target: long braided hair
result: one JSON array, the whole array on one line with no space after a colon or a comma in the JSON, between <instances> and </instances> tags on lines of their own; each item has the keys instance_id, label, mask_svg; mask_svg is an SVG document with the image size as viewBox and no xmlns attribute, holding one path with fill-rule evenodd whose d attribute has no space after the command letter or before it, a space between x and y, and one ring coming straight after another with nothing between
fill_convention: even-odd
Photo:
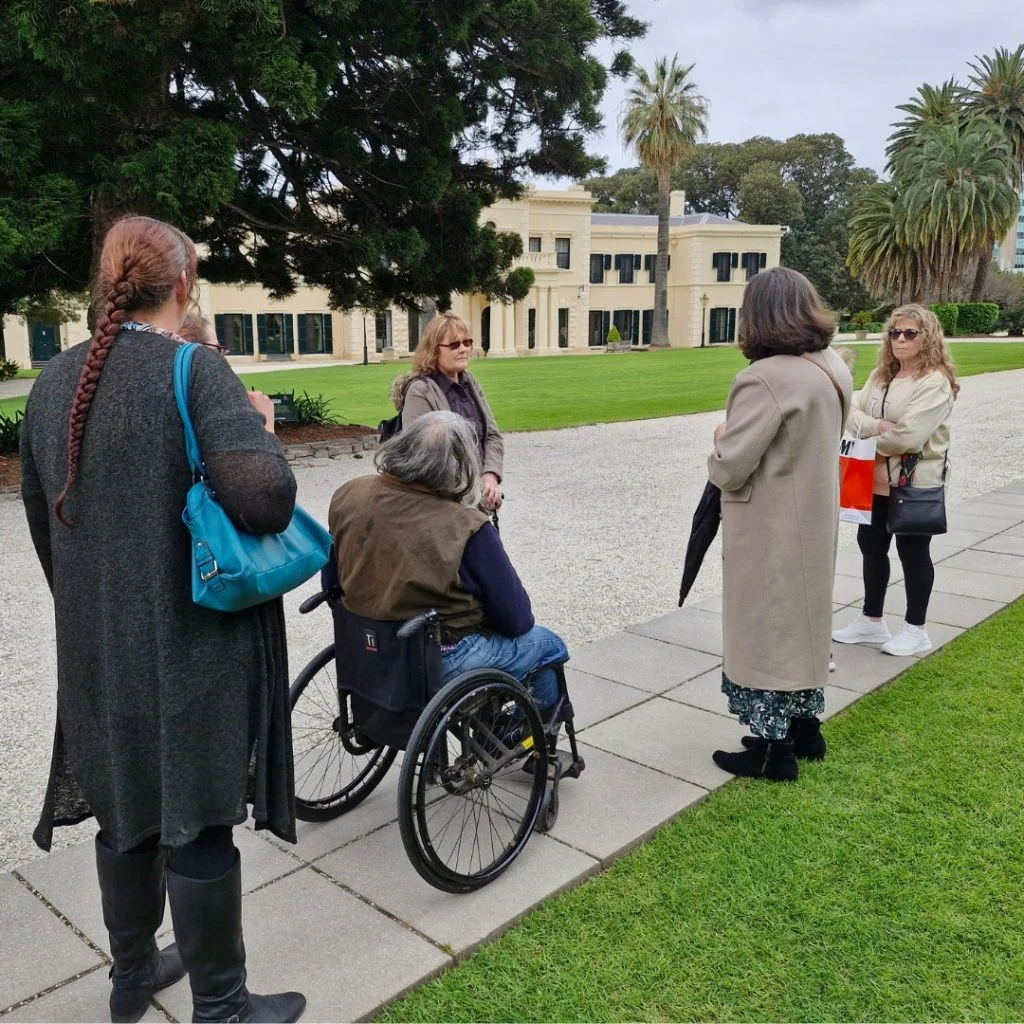
<instances>
[{"instance_id":1,"label":"long braided hair","mask_svg":"<svg viewBox=\"0 0 1024 1024\"><path fill-rule=\"evenodd\" d=\"M122 324L133 312L154 309L162 305L173 293L181 274L185 273L190 298L195 291L197 256L193 241L172 225L148 217L128 216L114 224L105 237L93 288L93 303L97 313L95 329L71 407L68 426L68 460L65 486L54 502L54 515L65 527L70 525L63 513L64 503L78 475L86 421L104 365Z\"/></svg>"}]
</instances>

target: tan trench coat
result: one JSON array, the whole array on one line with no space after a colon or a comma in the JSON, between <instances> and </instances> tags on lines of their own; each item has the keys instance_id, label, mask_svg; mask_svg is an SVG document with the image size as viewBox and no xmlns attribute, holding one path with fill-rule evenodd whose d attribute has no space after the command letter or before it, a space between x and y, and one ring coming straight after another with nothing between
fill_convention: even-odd
<instances>
[{"instance_id":1,"label":"tan trench coat","mask_svg":"<svg viewBox=\"0 0 1024 1024\"><path fill-rule=\"evenodd\" d=\"M835 559L838 536L839 485L838 454L846 412L851 407L852 379L842 359L829 348L809 359L779 355L754 362L736 377L728 401L725 428L709 461L709 478L722 489L724 671L735 684L748 688L786 691L824 687L828 678ZM827 368L844 393L842 407L835 388L822 368Z\"/></svg>"}]
</instances>

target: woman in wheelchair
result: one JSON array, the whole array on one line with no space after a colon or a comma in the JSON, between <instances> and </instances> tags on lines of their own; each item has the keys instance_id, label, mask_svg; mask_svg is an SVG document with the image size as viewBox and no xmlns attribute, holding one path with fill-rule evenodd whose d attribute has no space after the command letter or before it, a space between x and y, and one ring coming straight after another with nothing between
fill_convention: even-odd
<instances>
[{"instance_id":1,"label":"woman in wheelchair","mask_svg":"<svg viewBox=\"0 0 1024 1024\"><path fill-rule=\"evenodd\" d=\"M474 669L497 667L529 685L531 694L546 725L561 693L555 667L568 660L568 650L559 636L534 621L530 600L489 518L479 510L480 470L477 439L469 423L454 413L441 411L425 414L379 449L374 460L380 473L351 480L337 490L330 504L329 525L334 540L339 580L346 609L368 619L402 621L435 609L440 622L443 681Z\"/></svg>"}]
</instances>

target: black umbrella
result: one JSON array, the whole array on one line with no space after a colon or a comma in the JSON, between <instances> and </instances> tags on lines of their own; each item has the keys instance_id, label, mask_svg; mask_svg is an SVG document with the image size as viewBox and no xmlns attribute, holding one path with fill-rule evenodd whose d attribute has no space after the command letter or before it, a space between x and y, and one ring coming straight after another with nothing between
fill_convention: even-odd
<instances>
[{"instance_id":1,"label":"black umbrella","mask_svg":"<svg viewBox=\"0 0 1024 1024\"><path fill-rule=\"evenodd\" d=\"M693 517L691 532L686 552L679 596L679 606L682 606L695 581L707 552L718 533L721 517L721 489L708 481Z\"/></svg>"}]
</instances>

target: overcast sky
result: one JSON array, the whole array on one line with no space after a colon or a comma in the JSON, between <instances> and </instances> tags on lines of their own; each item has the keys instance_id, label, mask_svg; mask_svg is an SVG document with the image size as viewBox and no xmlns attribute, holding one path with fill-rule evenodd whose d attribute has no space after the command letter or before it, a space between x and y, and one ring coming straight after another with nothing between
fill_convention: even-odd
<instances>
[{"instance_id":1,"label":"overcast sky","mask_svg":"<svg viewBox=\"0 0 1024 1024\"><path fill-rule=\"evenodd\" d=\"M966 84L969 61L1000 46L1014 48L1024 40L1024 0L629 0L630 12L650 24L647 37L632 46L637 61L650 68L657 57L677 53L684 64L696 63L693 77L710 103L709 141L737 142L758 134L782 139L798 133L835 132L844 138L857 163L882 172L889 124L900 116L894 106L909 99L922 82L938 84L953 75ZM618 138L619 112L626 85L613 79L604 101L605 131L592 147L608 159L610 170L636 164L636 159L624 152Z\"/></svg>"}]
</instances>

